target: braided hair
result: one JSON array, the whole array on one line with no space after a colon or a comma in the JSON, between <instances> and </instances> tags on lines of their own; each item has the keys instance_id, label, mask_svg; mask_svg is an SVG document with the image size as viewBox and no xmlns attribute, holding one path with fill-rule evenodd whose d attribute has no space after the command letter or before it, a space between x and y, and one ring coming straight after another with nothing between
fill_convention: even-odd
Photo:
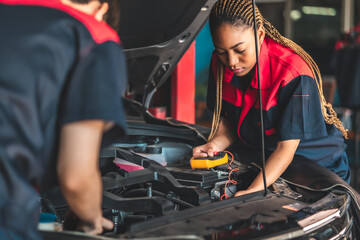
<instances>
[{"instance_id":1,"label":"braided hair","mask_svg":"<svg viewBox=\"0 0 360 240\"><path fill-rule=\"evenodd\" d=\"M322 80L319 68L309 54L298 45L280 34L274 26L265 19L263 17L257 7L255 7L257 27L263 26L265 30L265 34L273 40L278 43L293 50L297 54L305 61L310 68L314 76L319 94L322 114L326 123L329 124L333 124L341 131L345 138L347 138L347 129L344 128L342 123L339 119L331 104L327 102L323 94L322 84ZM209 22L211 33L214 33L215 29L223 24L228 24L239 27L245 27L245 29L253 27L254 19L252 5L252 0L218 0L215 4L210 13ZM212 127L210 135L208 139L210 141L215 135L219 126L222 98L222 88L223 74L225 66L219 61L217 68L217 92L216 103L214 111Z\"/></svg>"}]
</instances>

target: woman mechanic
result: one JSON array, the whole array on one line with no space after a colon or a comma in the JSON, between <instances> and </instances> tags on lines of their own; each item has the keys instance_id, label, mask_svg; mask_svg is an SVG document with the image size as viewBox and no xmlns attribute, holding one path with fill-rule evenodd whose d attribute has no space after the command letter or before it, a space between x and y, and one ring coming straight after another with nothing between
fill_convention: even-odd
<instances>
[{"instance_id":1,"label":"woman mechanic","mask_svg":"<svg viewBox=\"0 0 360 240\"><path fill-rule=\"evenodd\" d=\"M267 158L265 166L266 180L268 186L282 175L294 158L298 157L311 160L329 169L349 183L350 179L350 173L347 156L345 150L344 137L347 137L347 132L330 104L326 102L322 90L322 81L318 67L311 57L298 45L280 34L261 14L256 7L256 19L259 50L259 60L265 136L265 143ZM261 139L258 94L258 77L256 71L256 56L255 39L253 27L253 17L252 2L248 0L219 0L212 9L209 20L212 38L215 50L212 56L208 88L207 105L210 110L214 110L212 130L207 144L193 148L193 158L213 157L214 153L224 150L236 142L248 149L261 150ZM248 188L234 194L237 196L263 190L264 186L261 171Z\"/></svg>"}]
</instances>

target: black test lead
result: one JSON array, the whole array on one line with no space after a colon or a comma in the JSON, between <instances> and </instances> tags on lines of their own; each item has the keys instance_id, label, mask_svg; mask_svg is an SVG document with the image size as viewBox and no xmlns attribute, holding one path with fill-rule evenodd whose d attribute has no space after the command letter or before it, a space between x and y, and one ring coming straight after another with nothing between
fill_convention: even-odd
<instances>
[{"instance_id":1,"label":"black test lead","mask_svg":"<svg viewBox=\"0 0 360 240\"><path fill-rule=\"evenodd\" d=\"M259 59L258 38L257 32L256 17L255 4L255 0L252 0L253 11L254 23L254 35L255 39L256 59L257 65L256 69L258 78L259 100L260 121L261 134L261 138L262 158L262 168L264 187L264 196L268 195L267 194L266 174L265 173L265 149L264 132L263 109L262 102L261 85L260 76Z\"/></svg>"}]
</instances>

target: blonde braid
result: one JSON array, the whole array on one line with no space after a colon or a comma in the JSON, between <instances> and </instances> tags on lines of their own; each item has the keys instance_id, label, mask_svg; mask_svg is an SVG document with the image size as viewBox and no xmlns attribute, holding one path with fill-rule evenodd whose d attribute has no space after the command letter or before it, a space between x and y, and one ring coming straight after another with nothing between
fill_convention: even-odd
<instances>
[{"instance_id":1,"label":"blonde braid","mask_svg":"<svg viewBox=\"0 0 360 240\"><path fill-rule=\"evenodd\" d=\"M320 99L321 109L324 119L327 124L332 124L341 131L345 138L349 137L348 136L347 129L345 129L342 123L338 117L336 113L331 104L327 102L324 96L323 92L322 79L320 71L317 65L310 55L305 51L298 45L289 39L284 37L277 31L275 27L271 25L268 21L263 18L263 21L266 34L272 39L277 42L291 49L303 59L307 63L311 70L314 76L318 91Z\"/></svg>"},{"instance_id":2,"label":"blonde braid","mask_svg":"<svg viewBox=\"0 0 360 240\"><path fill-rule=\"evenodd\" d=\"M217 65L217 72L216 91L216 100L213 115L212 123L212 127L211 132L208 138L208 141L211 141L214 137L219 127L220 121L221 112L222 104L222 87L224 72L224 65L219 61Z\"/></svg>"},{"instance_id":3,"label":"blonde braid","mask_svg":"<svg viewBox=\"0 0 360 240\"><path fill-rule=\"evenodd\" d=\"M345 138L349 137L347 131L338 117L331 104L326 101L323 92L322 80L320 71L317 65L310 55L298 45L289 39L281 35L274 26L265 19L263 17L257 7L255 10L256 14L257 26L263 26L266 34L268 36L273 40L282 45L291 49L305 61L310 68L314 76L318 91L320 100L322 114L324 119L327 124L332 124L341 131ZM214 6L210 15L210 28L212 29L224 23L228 23L236 26L240 25L241 26L249 27L253 26L252 2L248 0L219 0ZM217 96L215 108L212 128L210 137L209 138L214 136L218 128L220 118L222 97ZM223 73L220 77L217 73L217 82L222 82L223 78ZM217 94L221 94L221 90L217 88ZM222 88L222 83L216 86ZM218 65L222 65L219 60ZM220 100L220 104L216 103ZM214 115L218 113L218 117Z\"/></svg>"},{"instance_id":4,"label":"blonde braid","mask_svg":"<svg viewBox=\"0 0 360 240\"><path fill-rule=\"evenodd\" d=\"M231 18L233 18L238 15L239 11L241 11L244 7L244 2L238 1L237 2L237 6L236 4L233 10L233 14L232 12Z\"/></svg>"}]
</instances>

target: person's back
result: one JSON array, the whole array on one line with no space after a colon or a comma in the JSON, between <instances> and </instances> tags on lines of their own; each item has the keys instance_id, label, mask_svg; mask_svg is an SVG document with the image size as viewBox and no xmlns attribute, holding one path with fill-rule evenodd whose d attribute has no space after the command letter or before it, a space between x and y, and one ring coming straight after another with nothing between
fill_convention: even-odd
<instances>
[{"instance_id":1,"label":"person's back","mask_svg":"<svg viewBox=\"0 0 360 240\"><path fill-rule=\"evenodd\" d=\"M36 230L39 208L38 194L35 189L45 189L54 183L61 127L69 123L85 120L101 119L114 122L120 126L125 125L120 96L126 82L125 61L119 45L119 37L110 27L91 16L67 6L56 0L22 0L18 1L0 0L0 148L0 189L1 193L0 204L0 236L11 239L12 231L25 238L33 239L38 238Z\"/></svg>"}]
</instances>

